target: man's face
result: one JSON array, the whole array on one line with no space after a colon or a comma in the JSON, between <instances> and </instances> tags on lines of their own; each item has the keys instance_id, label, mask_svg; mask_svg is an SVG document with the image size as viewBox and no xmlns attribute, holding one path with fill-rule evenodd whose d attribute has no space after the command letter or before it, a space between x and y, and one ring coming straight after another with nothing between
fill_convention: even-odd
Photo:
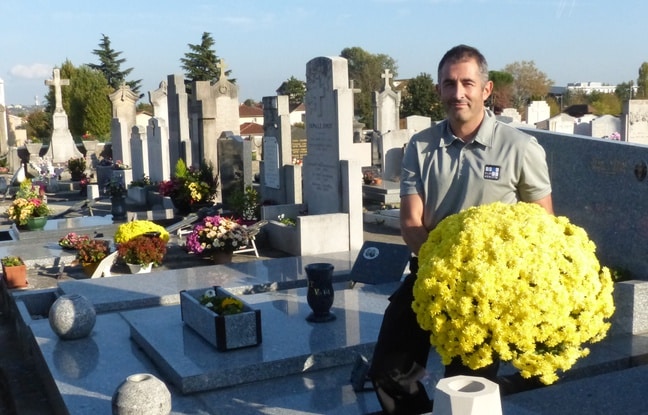
<instances>
[{"instance_id":1,"label":"man's face","mask_svg":"<svg viewBox=\"0 0 648 415\"><path fill-rule=\"evenodd\" d=\"M488 97L492 90L492 82L483 83L477 62L473 59L469 59L464 61L447 63L442 67L437 88L449 120L454 125L470 124L472 122L481 122L484 109L484 102Z\"/></svg>"}]
</instances>

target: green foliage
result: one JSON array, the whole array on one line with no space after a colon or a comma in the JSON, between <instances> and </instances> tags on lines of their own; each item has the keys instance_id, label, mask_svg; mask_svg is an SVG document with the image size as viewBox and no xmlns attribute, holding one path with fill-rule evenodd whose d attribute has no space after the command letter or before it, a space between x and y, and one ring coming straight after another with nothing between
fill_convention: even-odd
<instances>
[{"instance_id":1,"label":"green foliage","mask_svg":"<svg viewBox=\"0 0 648 415\"><path fill-rule=\"evenodd\" d=\"M230 200L231 208L235 216L247 221L256 220L260 217L260 196L257 191L252 185L247 185L244 190L237 187L232 193Z\"/></svg>"},{"instance_id":2,"label":"green foliage","mask_svg":"<svg viewBox=\"0 0 648 415\"><path fill-rule=\"evenodd\" d=\"M70 85L61 87L63 108L68 116L70 130L73 136L79 137L88 132L103 142L110 137L110 124L112 116L111 104L107 96L110 92L110 88L101 72L92 69L85 65L77 68L67 59L60 68L61 78L70 80ZM46 97L47 102L46 111L51 116L55 108L54 88L52 86Z\"/></svg>"},{"instance_id":3,"label":"green foliage","mask_svg":"<svg viewBox=\"0 0 648 415\"><path fill-rule=\"evenodd\" d=\"M618 116L622 113L622 105L617 95L610 93L592 93L589 98L590 104L595 110L595 114L598 115L608 114Z\"/></svg>"},{"instance_id":4,"label":"green foliage","mask_svg":"<svg viewBox=\"0 0 648 415\"><path fill-rule=\"evenodd\" d=\"M185 53L185 57L180 59L182 69L185 70L185 76L192 81L210 81L214 83L220 79L221 71L218 57L213 49L215 43L210 33L204 32L202 35L200 44L188 44L190 52ZM231 70L227 70L224 74L229 77ZM235 83L235 79L229 79L230 82Z\"/></svg>"},{"instance_id":5,"label":"green foliage","mask_svg":"<svg viewBox=\"0 0 648 415\"><path fill-rule=\"evenodd\" d=\"M20 257L16 256L6 256L1 259L1 261L2 265L6 267L17 266L24 264L23 260Z\"/></svg>"},{"instance_id":6,"label":"green foliage","mask_svg":"<svg viewBox=\"0 0 648 415\"><path fill-rule=\"evenodd\" d=\"M100 71L104 76L111 88L115 90L119 88L125 82L135 94L139 93L141 80L131 81L126 81L127 76L132 72L133 68L121 70L121 65L126 62L126 58L118 58L123 52L117 52L111 47L111 43L109 37L102 33L102 38L99 44L99 48L92 51L99 59L100 64L87 64L91 68Z\"/></svg>"},{"instance_id":7,"label":"green foliage","mask_svg":"<svg viewBox=\"0 0 648 415\"><path fill-rule=\"evenodd\" d=\"M284 81L277 91L277 95L285 95L289 97L289 103L293 105L297 105L303 103L304 101L306 90L306 82L299 80L292 75L288 80Z\"/></svg>"},{"instance_id":8,"label":"green foliage","mask_svg":"<svg viewBox=\"0 0 648 415\"><path fill-rule=\"evenodd\" d=\"M489 106L496 110L510 107L512 99L514 79L510 73L499 71L489 71L489 78L493 83L493 91L488 100L489 102Z\"/></svg>"},{"instance_id":9,"label":"green foliage","mask_svg":"<svg viewBox=\"0 0 648 415\"><path fill-rule=\"evenodd\" d=\"M632 81L625 82L618 84L615 93L619 99L622 102L633 98L633 91L634 81L630 80Z\"/></svg>"},{"instance_id":10,"label":"green foliage","mask_svg":"<svg viewBox=\"0 0 648 415\"><path fill-rule=\"evenodd\" d=\"M417 77L413 78L408 81L405 94L402 101L402 106L401 117L407 117L413 115L427 116L434 120L440 120L444 118L445 114L433 81L431 75L427 73L420 73Z\"/></svg>"},{"instance_id":11,"label":"green foliage","mask_svg":"<svg viewBox=\"0 0 648 415\"><path fill-rule=\"evenodd\" d=\"M398 68L395 60L387 55L383 54L372 54L359 47L351 47L342 50L340 55L348 60L348 66L349 80L354 82L354 88L358 88L362 91L355 95L355 106L360 122L364 123L367 128L373 128L373 120L372 97L373 92L381 90L384 84L384 80L381 77L385 69L389 69L395 78L396 77Z\"/></svg>"},{"instance_id":12,"label":"green foliage","mask_svg":"<svg viewBox=\"0 0 648 415\"><path fill-rule=\"evenodd\" d=\"M37 109L29 114L27 117L27 137L35 141L39 141L45 143L49 143L52 133L51 116L41 109Z\"/></svg>"},{"instance_id":13,"label":"green foliage","mask_svg":"<svg viewBox=\"0 0 648 415\"><path fill-rule=\"evenodd\" d=\"M634 98L641 99L648 99L648 62L643 62L638 71L637 88L638 86L637 92L637 96Z\"/></svg>"}]
</instances>

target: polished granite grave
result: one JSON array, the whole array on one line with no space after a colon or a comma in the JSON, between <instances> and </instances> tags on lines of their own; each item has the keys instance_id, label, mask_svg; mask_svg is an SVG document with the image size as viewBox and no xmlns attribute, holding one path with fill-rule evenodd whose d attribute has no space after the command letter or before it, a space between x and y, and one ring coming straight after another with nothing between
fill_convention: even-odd
<instances>
[{"instance_id":1,"label":"polished granite grave","mask_svg":"<svg viewBox=\"0 0 648 415\"><path fill-rule=\"evenodd\" d=\"M263 341L259 346L220 353L182 323L178 305L164 306L99 314L91 335L83 339L68 341L58 339L49 326L48 319L33 319L30 324L44 372L51 376L53 389L50 393L61 413L109 413L112 393L124 378L135 373L151 373L166 382L172 392L173 414L226 413L251 414L268 405L278 408L290 408L291 413L309 413L314 407L329 408L336 413L354 414L375 411L379 408L373 393L354 393L349 380L352 363L359 353L369 353L375 341L389 292L393 291L396 283L377 286L358 284L351 290L346 283L337 283L333 311L338 319L329 323L308 323L305 318L310 312L303 288L248 295L244 298L249 305L262 309ZM258 393L281 389L281 395Z\"/></svg>"},{"instance_id":2,"label":"polished granite grave","mask_svg":"<svg viewBox=\"0 0 648 415\"><path fill-rule=\"evenodd\" d=\"M244 300L253 308L261 311L261 320L263 341L260 345L234 351L220 352L181 321L180 306L158 307L120 313L130 326L132 338L172 383L183 393L187 393L215 389L353 363L359 354L367 356L371 354L387 303L387 296L397 287L394 283L360 289L343 289L336 287L332 311L337 318L327 323L311 323L305 320L311 311L307 303L305 288L249 295L244 296Z\"/></svg>"}]
</instances>

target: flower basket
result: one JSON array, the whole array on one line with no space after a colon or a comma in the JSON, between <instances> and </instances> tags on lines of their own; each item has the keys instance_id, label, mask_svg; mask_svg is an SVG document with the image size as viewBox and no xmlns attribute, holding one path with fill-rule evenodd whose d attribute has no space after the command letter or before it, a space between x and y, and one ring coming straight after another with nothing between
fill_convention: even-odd
<instances>
[{"instance_id":1,"label":"flower basket","mask_svg":"<svg viewBox=\"0 0 648 415\"><path fill-rule=\"evenodd\" d=\"M236 314L220 315L200 303L199 298L205 293L206 289L198 289L194 290L184 290L180 292L182 321L212 345L219 351L225 351L259 345L262 341L261 318L261 312L252 308L246 303L239 299L243 305L242 312ZM238 298L217 286L212 289L220 296Z\"/></svg>"},{"instance_id":2,"label":"flower basket","mask_svg":"<svg viewBox=\"0 0 648 415\"><path fill-rule=\"evenodd\" d=\"M444 219L429 235L419 252L419 269L414 287L414 300L412 307L422 328L430 332L430 341L446 364L458 357L466 367L477 369L490 365L496 359L512 362L524 378L535 377L546 385L558 380L558 373L570 369L580 357L586 356L590 351L584 344L598 342L606 336L614 309L612 293L613 285L609 270L600 266L595 254L595 246L583 229L570 223L567 218L549 215L539 205L528 203L505 204L497 203L470 208Z\"/></svg>"},{"instance_id":3,"label":"flower basket","mask_svg":"<svg viewBox=\"0 0 648 415\"><path fill-rule=\"evenodd\" d=\"M213 216L207 216L193 227L192 232L187 236L186 243L186 249L190 252L196 254L210 255L218 251L233 252L249 244L249 237L248 228L238 220L217 215Z\"/></svg>"}]
</instances>

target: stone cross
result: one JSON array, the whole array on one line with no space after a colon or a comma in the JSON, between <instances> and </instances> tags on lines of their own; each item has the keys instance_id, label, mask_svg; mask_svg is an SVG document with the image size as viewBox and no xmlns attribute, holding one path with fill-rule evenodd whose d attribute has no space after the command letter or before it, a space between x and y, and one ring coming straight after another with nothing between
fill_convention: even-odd
<instances>
[{"instance_id":1,"label":"stone cross","mask_svg":"<svg viewBox=\"0 0 648 415\"><path fill-rule=\"evenodd\" d=\"M61 86L65 86L70 85L70 79L60 79L60 69L54 67L53 72L53 80L45 80L45 84L49 86L54 86L55 90L55 112L63 112Z\"/></svg>"},{"instance_id":2,"label":"stone cross","mask_svg":"<svg viewBox=\"0 0 648 415\"><path fill-rule=\"evenodd\" d=\"M221 57L216 64L217 69L221 70L220 71L219 77L219 81L224 81L227 79L226 70L227 67L223 59Z\"/></svg>"},{"instance_id":3,"label":"stone cross","mask_svg":"<svg viewBox=\"0 0 648 415\"><path fill-rule=\"evenodd\" d=\"M381 78L385 79L385 84L384 89L386 90L391 89L390 83L390 79L393 78L393 74L391 74L389 69L387 67L382 75L381 73Z\"/></svg>"}]
</instances>

